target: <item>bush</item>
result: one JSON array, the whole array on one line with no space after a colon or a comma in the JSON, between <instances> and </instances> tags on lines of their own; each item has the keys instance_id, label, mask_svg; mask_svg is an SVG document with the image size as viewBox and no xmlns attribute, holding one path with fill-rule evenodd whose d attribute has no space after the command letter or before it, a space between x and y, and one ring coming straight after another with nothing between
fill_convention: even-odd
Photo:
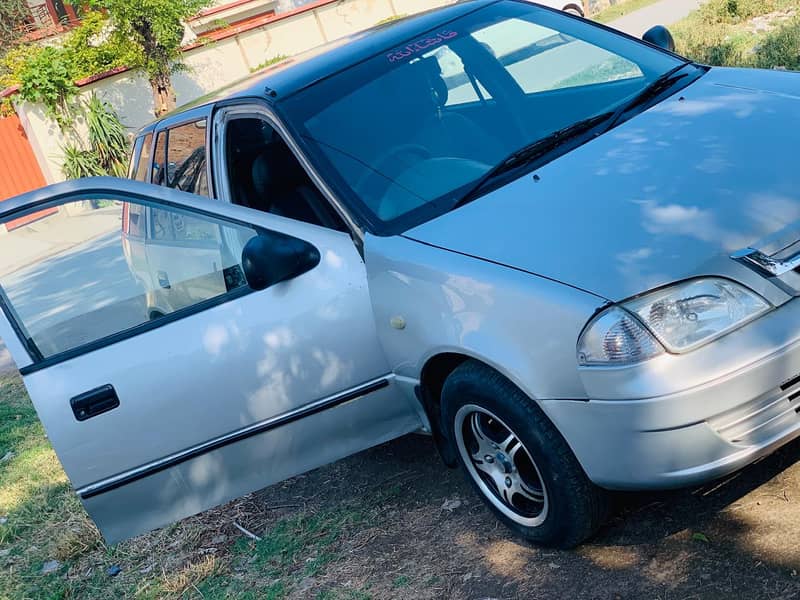
<instances>
[{"instance_id":1,"label":"bush","mask_svg":"<svg viewBox=\"0 0 800 600\"><path fill-rule=\"evenodd\" d=\"M800 16L779 25L768 33L754 33L746 24L755 17L797 8L797 0L711 0L673 27L678 52L700 63L723 66L764 67L785 66L789 68L800 68L798 53L800 42L798 27Z\"/></svg>"},{"instance_id":2,"label":"bush","mask_svg":"<svg viewBox=\"0 0 800 600\"><path fill-rule=\"evenodd\" d=\"M73 77L77 79L99 74L130 63L132 58L126 54L127 50L116 46L109 43L110 30L108 17L99 11L92 11L85 14L82 18L81 25L71 31L64 42L64 49L68 53Z\"/></svg>"},{"instance_id":3,"label":"bush","mask_svg":"<svg viewBox=\"0 0 800 600\"><path fill-rule=\"evenodd\" d=\"M24 100L44 105L49 115L62 124L69 120L70 106L70 100L77 91L70 67L70 62L68 54L65 50L52 47L43 47L35 51L25 60L19 73L20 89L20 95Z\"/></svg>"},{"instance_id":4,"label":"bush","mask_svg":"<svg viewBox=\"0 0 800 600\"><path fill-rule=\"evenodd\" d=\"M764 39L755 49L752 65L761 68L783 67L794 70L800 70L800 17L796 17L792 20L787 22L768 34Z\"/></svg>"}]
</instances>

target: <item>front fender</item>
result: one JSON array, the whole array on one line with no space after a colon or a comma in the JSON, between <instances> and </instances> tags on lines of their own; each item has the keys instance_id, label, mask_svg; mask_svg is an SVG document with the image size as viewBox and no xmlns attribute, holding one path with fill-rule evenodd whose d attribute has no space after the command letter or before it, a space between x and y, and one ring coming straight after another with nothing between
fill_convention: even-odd
<instances>
[{"instance_id":1,"label":"front fender","mask_svg":"<svg viewBox=\"0 0 800 600\"><path fill-rule=\"evenodd\" d=\"M400 376L419 379L423 368L431 358L443 353L457 353L480 360L503 374L533 399L586 399L586 392L578 374L575 348L577 339L585 323L606 300L597 296L533 274L427 245L401 237L380 238L369 235L365 241L365 254L370 292L378 334L392 369Z\"/></svg>"}]
</instances>

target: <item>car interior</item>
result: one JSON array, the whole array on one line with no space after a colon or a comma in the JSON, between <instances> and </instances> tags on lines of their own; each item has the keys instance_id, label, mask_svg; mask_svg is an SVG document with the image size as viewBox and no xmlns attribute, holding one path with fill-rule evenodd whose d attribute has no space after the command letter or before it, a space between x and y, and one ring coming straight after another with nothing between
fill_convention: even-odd
<instances>
[{"instance_id":1,"label":"car interior","mask_svg":"<svg viewBox=\"0 0 800 600\"><path fill-rule=\"evenodd\" d=\"M248 117L231 120L225 129L225 155L227 159L227 172L232 203L289 218L341 231L347 231L345 224L316 186L284 140L266 121L256 117Z\"/></svg>"}]
</instances>

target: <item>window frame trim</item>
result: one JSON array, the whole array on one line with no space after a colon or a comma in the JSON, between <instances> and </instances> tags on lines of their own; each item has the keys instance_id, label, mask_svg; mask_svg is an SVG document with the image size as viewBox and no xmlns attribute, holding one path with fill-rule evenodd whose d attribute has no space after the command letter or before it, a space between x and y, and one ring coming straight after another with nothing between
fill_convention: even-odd
<instances>
[{"instance_id":1,"label":"window frame trim","mask_svg":"<svg viewBox=\"0 0 800 600\"><path fill-rule=\"evenodd\" d=\"M164 161L166 161L169 154L169 134L172 129L195 122L206 120L204 141L206 154L206 173L209 184L209 197L213 199L215 190L211 157L212 143L211 128L212 130L213 105L204 105L199 107L182 112L157 122L155 127L149 133L153 134L149 169L146 183L152 183L153 170L152 166L154 162L156 145L159 134L163 133L167 136ZM154 184L171 189L176 189L170 187L166 184Z\"/></svg>"},{"instance_id":2,"label":"window frame trim","mask_svg":"<svg viewBox=\"0 0 800 600\"><path fill-rule=\"evenodd\" d=\"M313 183L345 223L359 252L363 257L364 232L344 203L342 203L309 160L287 128L269 104L259 97L246 97L223 102L217 104L211 121L211 152L209 164L213 164L212 170L218 174L212 182L213 197L234 206L230 196L230 183L227 173L227 158L224 151L226 129L230 121L245 118L255 118L262 119L280 135ZM257 210L247 207L241 207L250 210Z\"/></svg>"},{"instance_id":3,"label":"window frame trim","mask_svg":"<svg viewBox=\"0 0 800 600\"><path fill-rule=\"evenodd\" d=\"M137 139L141 139L142 142L139 148L139 152L135 159L135 163L133 166L133 172L129 174L127 178L134 181L139 181L143 183L150 183L152 178L152 169L154 154L156 135L155 130L151 129L141 133ZM146 167L144 180L140 180L136 178L140 168L141 157L144 150L146 141L149 136L149 152Z\"/></svg>"},{"instance_id":4,"label":"window frame trim","mask_svg":"<svg viewBox=\"0 0 800 600\"><path fill-rule=\"evenodd\" d=\"M8 298L4 288L0 284L0 308L31 360L30 364L20 368L20 373L24 376L67 361L153 330L167 324L177 321L256 292L247 285L242 286L215 297L188 306L153 320L148 321L44 358L33 339L25 334L26 328L16 317L17 312ZM171 207L176 210L194 213L216 220L255 230L256 235L271 234L267 228L231 217L220 215L215 212L119 189L72 191L27 204L0 215L0 223L52 206L61 206L70 202L97 199L109 200L108 196L113 196L116 201ZM273 231L272 233L290 237L295 237L280 231Z\"/></svg>"}]
</instances>

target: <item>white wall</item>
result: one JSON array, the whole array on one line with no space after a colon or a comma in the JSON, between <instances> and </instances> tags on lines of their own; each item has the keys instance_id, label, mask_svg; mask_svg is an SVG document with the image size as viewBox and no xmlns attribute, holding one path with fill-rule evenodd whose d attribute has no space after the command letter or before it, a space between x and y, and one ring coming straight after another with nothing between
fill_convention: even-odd
<instances>
[{"instance_id":1,"label":"white wall","mask_svg":"<svg viewBox=\"0 0 800 600\"><path fill-rule=\"evenodd\" d=\"M188 69L173 76L178 106L186 104L248 76L255 67L278 55L294 55L333 40L367 28L393 15L409 14L452 3L453 0L341 0L293 15L226 39L187 51L183 57ZM94 93L114 106L126 126L134 132L154 119L151 88L141 72L127 71L82 87L80 93L84 98ZM46 180L51 183L64 179L61 169L65 139L55 123L45 116L43 108L25 103L16 107Z\"/></svg>"}]
</instances>

